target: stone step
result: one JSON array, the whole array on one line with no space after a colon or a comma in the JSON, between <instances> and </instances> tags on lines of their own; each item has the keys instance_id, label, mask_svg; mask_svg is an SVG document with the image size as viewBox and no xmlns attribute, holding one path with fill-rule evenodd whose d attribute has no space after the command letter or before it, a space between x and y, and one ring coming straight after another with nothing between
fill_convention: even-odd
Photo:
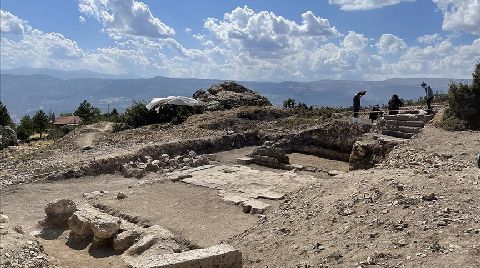
<instances>
[{"instance_id":1,"label":"stone step","mask_svg":"<svg viewBox=\"0 0 480 268\"><path fill-rule=\"evenodd\" d=\"M383 130L382 133L384 135L390 136L398 138L409 139L415 135L414 133L407 133L399 131L385 130Z\"/></svg>"},{"instance_id":2,"label":"stone step","mask_svg":"<svg viewBox=\"0 0 480 268\"><path fill-rule=\"evenodd\" d=\"M384 119L387 120L409 121L418 121L427 122L433 119L433 115L423 115L417 114L419 115L403 114L399 114L397 115L384 115Z\"/></svg>"},{"instance_id":3,"label":"stone step","mask_svg":"<svg viewBox=\"0 0 480 268\"><path fill-rule=\"evenodd\" d=\"M387 125L401 126L414 127L418 127L423 128L424 126L424 122L422 121L409 121L391 120L386 120L385 123Z\"/></svg>"},{"instance_id":4,"label":"stone step","mask_svg":"<svg viewBox=\"0 0 480 268\"><path fill-rule=\"evenodd\" d=\"M403 138L399 138L391 136L380 134L375 134L373 137L373 139L377 140L382 143L385 144L392 144L392 147L398 144L406 142L407 140Z\"/></svg>"},{"instance_id":5,"label":"stone step","mask_svg":"<svg viewBox=\"0 0 480 268\"><path fill-rule=\"evenodd\" d=\"M418 127L399 126L392 125L386 125L386 130L403 132L406 133L410 133L417 134L421 132L422 128Z\"/></svg>"}]
</instances>

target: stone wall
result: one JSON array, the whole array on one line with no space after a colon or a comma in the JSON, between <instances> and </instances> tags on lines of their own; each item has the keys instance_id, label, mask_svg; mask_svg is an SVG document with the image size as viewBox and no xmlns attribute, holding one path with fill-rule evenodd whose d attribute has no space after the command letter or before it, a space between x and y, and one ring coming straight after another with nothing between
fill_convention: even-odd
<instances>
[{"instance_id":1,"label":"stone wall","mask_svg":"<svg viewBox=\"0 0 480 268\"><path fill-rule=\"evenodd\" d=\"M166 154L172 156L176 156L188 154L191 150L200 154L207 153L211 153L261 144L261 140L257 132L245 132L243 133L236 133L229 135L224 135L220 137L215 137L196 139L178 141L145 147L134 153L102 159L94 160L85 165L67 169L47 175L47 180L58 180L83 177L84 176L93 176L103 174L112 174L118 171L123 171L124 165L133 162L144 162L145 155L155 159L160 159Z\"/></svg>"},{"instance_id":2,"label":"stone wall","mask_svg":"<svg viewBox=\"0 0 480 268\"><path fill-rule=\"evenodd\" d=\"M364 134L370 131L372 125L364 124L353 124L349 122L337 120L323 124L323 125L299 133L290 138L290 142L285 149L287 153L294 152L316 155L317 156L337 160L348 161L349 156L356 141Z\"/></svg>"}]
</instances>

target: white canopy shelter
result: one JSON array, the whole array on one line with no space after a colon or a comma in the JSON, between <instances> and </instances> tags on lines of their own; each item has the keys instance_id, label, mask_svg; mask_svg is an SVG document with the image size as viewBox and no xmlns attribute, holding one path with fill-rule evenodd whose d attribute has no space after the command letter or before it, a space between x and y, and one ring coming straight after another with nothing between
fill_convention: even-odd
<instances>
[{"instance_id":1,"label":"white canopy shelter","mask_svg":"<svg viewBox=\"0 0 480 268\"><path fill-rule=\"evenodd\" d=\"M153 98L151 102L150 103L146 105L146 108L150 110L151 109L165 104L183 106L199 106L200 104L198 101L192 98L181 96L168 96L170 97L162 98Z\"/></svg>"}]
</instances>

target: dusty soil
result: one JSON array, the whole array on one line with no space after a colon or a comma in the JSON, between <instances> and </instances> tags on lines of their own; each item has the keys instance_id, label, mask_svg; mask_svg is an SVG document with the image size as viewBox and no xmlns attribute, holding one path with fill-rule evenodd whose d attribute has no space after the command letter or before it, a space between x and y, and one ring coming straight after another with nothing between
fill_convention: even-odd
<instances>
[{"instance_id":1,"label":"dusty soil","mask_svg":"<svg viewBox=\"0 0 480 268\"><path fill-rule=\"evenodd\" d=\"M290 195L279 209L267 216L266 222L229 241L243 251L245 267L461 267L480 267L480 172L472 162L480 147L480 132L463 132L451 133L429 126L424 131L410 142L396 148L379 168L363 171L350 172L330 180L324 180ZM397 166L412 157L416 159L409 164Z\"/></svg>"},{"instance_id":2,"label":"dusty soil","mask_svg":"<svg viewBox=\"0 0 480 268\"><path fill-rule=\"evenodd\" d=\"M193 247L207 246L226 241L243 252L244 267L480 267L480 171L473 163L480 146L480 132L447 132L429 125L410 141L395 148L382 163L369 170L350 172L332 177L323 173L298 173L312 176L313 180L303 184L296 184L295 179L283 181L278 178L283 171L250 165L257 173L248 177L216 176L210 177L200 172L190 180L189 184L159 180L159 174L153 173L141 180L124 178L117 175L104 175L48 183L42 182L47 172L83 164L93 159L125 154L149 145L190 138L221 136L228 130L257 130L265 135L277 135L304 127L302 123L290 129L283 126L287 118L279 118L265 121L244 119L237 116L238 110L195 115L181 125L158 125L112 134L108 125L103 123L78 129L55 143L41 143L5 150L0 153L0 211L8 216L8 222L0 224L10 231L3 241L19 241L2 245L0 254L4 257L6 252L17 252L24 260L35 261L35 254L42 256L38 265L16 267L48 267L55 264L61 267L123 267L118 257L110 252L91 252L87 246L76 250L66 245L68 232L59 233L51 237L35 238L28 234L38 228L36 223L44 218L44 205L55 198L69 198L79 202L92 202L113 214L126 215L145 224L158 224L171 230ZM243 213L240 207L224 201L220 196L227 190L239 190L241 185L247 185L246 190L276 188L288 193L284 199L267 201L271 206L263 217ZM347 171L345 163L299 154L290 154L290 161L302 165ZM253 146L215 154L218 165L236 165L236 159L252 152ZM104 195L88 201L81 194L100 190L109 191ZM120 201L114 198L120 190L128 197ZM81 151L82 146L92 146L93 150ZM22 234L12 229L19 223ZM222 187L208 187L208 183L223 185Z\"/></svg>"},{"instance_id":3,"label":"dusty soil","mask_svg":"<svg viewBox=\"0 0 480 268\"><path fill-rule=\"evenodd\" d=\"M132 188L126 192L127 198L122 200L116 200L114 194L99 198L98 203L125 214L136 217L144 224L154 225L156 224L166 228L195 245L203 248L215 245L254 226L259 221L256 216L242 213L238 206L224 202L220 196L213 190L203 187L194 186L179 182L164 182Z\"/></svg>"}]
</instances>

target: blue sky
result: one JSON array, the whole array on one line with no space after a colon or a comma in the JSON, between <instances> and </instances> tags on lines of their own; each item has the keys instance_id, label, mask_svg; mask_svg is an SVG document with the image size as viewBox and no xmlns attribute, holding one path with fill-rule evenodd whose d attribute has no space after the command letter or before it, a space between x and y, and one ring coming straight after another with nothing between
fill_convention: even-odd
<instances>
[{"instance_id":1,"label":"blue sky","mask_svg":"<svg viewBox=\"0 0 480 268\"><path fill-rule=\"evenodd\" d=\"M1 68L6 69L26 66L68 70L85 69L114 74L129 73L144 77L161 76L281 81L286 80L308 81L322 79L345 79L378 80L395 77L438 77L469 78L475 63L480 61L480 0L320 0L192 1L186 0L164 1L106 0L1 0Z\"/></svg>"}]
</instances>

